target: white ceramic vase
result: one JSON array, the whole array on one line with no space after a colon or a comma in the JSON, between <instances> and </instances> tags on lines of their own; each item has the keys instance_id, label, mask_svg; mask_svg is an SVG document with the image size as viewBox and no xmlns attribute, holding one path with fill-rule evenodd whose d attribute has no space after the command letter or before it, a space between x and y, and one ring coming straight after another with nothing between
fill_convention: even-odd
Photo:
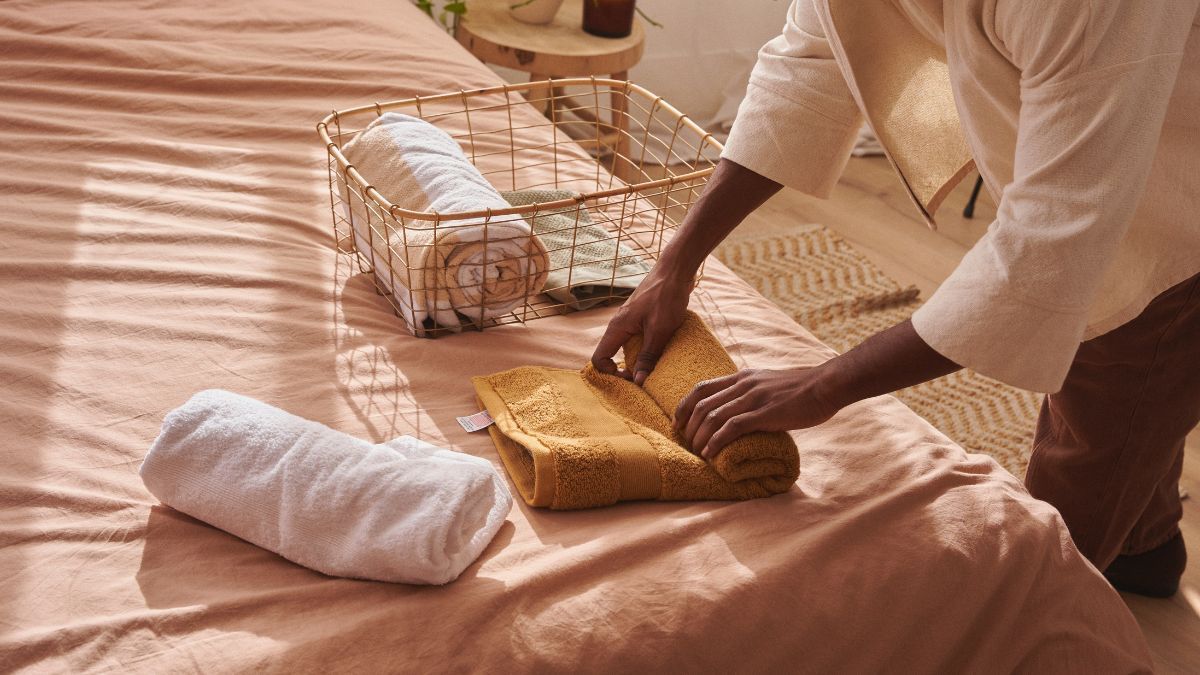
<instances>
[{"instance_id":1,"label":"white ceramic vase","mask_svg":"<svg viewBox=\"0 0 1200 675\"><path fill-rule=\"evenodd\" d=\"M564 0L533 0L527 4L523 4L523 0L511 0L511 4L521 4L522 6L510 9L510 13L518 20L530 24L548 24L553 20Z\"/></svg>"}]
</instances>

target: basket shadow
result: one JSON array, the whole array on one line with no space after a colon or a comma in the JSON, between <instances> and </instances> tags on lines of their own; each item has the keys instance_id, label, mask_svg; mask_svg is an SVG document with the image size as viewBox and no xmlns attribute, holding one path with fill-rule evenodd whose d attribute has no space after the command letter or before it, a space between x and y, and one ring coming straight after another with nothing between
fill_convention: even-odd
<instances>
[{"instance_id":1,"label":"basket shadow","mask_svg":"<svg viewBox=\"0 0 1200 675\"><path fill-rule=\"evenodd\" d=\"M538 365L563 368L581 368L577 341L547 340L545 334L525 323L489 327L482 331L466 328L462 333L433 338L415 338L384 296L379 295L369 273L360 271L351 256L338 256L335 278L333 343L338 390L372 441L379 442L407 433L439 445L465 434L454 418L478 412L474 399L471 377L525 365ZM585 315L616 310L612 307L566 314L533 322L554 321L558 332L565 323L573 337L582 339L580 333L593 333L596 341L604 324Z\"/></svg>"}]
</instances>

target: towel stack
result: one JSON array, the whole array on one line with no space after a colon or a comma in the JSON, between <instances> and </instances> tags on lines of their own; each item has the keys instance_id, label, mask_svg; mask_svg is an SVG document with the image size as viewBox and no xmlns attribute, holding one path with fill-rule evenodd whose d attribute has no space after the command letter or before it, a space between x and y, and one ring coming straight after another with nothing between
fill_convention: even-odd
<instances>
[{"instance_id":1,"label":"towel stack","mask_svg":"<svg viewBox=\"0 0 1200 675\"><path fill-rule=\"evenodd\" d=\"M349 213L357 249L369 258L377 279L395 297L411 330L419 336L436 326L460 331L463 322L477 324L509 313L545 287L549 260L547 251L525 220L512 216L451 221L410 223L400 229L388 228L354 196ZM414 212L461 213L511 208L466 157L458 143L445 132L418 118L397 113L382 114L343 148L347 160L390 202Z\"/></svg>"},{"instance_id":2,"label":"towel stack","mask_svg":"<svg viewBox=\"0 0 1200 675\"><path fill-rule=\"evenodd\" d=\"M496 423L488 430L520 495L531 506L564 509L589 508L638 499L681 500L746 499L787 492L799 476L799 455L788 433L751 433L732 442L710 463L690 453L672 426L672 416L680 400L700 381L737 372L735 365L718 341L696 315L690 314L666 347L654 371L640 387L624 379L596 372L589 364L581 371L525 367L473 379L477 395ZM636 338L625 346L625 360L635 361L641 342Z\"/></svg>"},{"instance_id":3,"label":"towel stack","mask_svg":"<svg viewBox=\"0 0 1200 675\"><path fill-rule=\"evenodd\" d=\"M220 390L202 391L168 415L140 470L148 490L167 505L304 566L334 576L419 584L444 584L456 579L479 555L502 526L512 501L503 479L487 460L441 449L408 436L380 445L372 445L252 399Z\"/></svg>"}]
</instances>

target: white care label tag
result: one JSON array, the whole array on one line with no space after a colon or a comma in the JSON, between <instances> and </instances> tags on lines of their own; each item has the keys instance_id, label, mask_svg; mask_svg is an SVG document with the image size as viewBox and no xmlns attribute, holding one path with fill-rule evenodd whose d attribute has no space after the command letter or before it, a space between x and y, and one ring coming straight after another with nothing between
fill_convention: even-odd
<instances>
[{"instance_id":1,"label":"white care label tag","mask_svg":"<svg viewBox=\"0 0 1200 675\"><path fill-rule=\"evenodd\" d=\"M461 416L456 418L460 425L468 432L475 432L486 428L494 423L493 419L486 410L467 416Z\"/></svg>"}]
</instances>

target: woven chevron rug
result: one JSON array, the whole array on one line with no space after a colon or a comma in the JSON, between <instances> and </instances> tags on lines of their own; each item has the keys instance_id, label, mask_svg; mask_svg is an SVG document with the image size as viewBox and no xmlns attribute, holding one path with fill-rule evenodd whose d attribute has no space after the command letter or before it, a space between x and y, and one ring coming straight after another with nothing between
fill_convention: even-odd
<instances>
[{"instance_id":1,"label":"woven chevron rug","mask_svg":"<svg viewBox=\"0 0 1200 675\"><path fill-rule=\"evenodd\" d=\"M908 318L921 303L917 287L901 287L837 235L820 225L809 225L776 234L733 239L722 244L715 253L720 260L824 342L842 353L871 335ZM965 449L990 455L1015 476L1024 477L1042 395L1020 390L965 369L949 376L896 392L898 398Z\"/></svg>"}]
</instances>

